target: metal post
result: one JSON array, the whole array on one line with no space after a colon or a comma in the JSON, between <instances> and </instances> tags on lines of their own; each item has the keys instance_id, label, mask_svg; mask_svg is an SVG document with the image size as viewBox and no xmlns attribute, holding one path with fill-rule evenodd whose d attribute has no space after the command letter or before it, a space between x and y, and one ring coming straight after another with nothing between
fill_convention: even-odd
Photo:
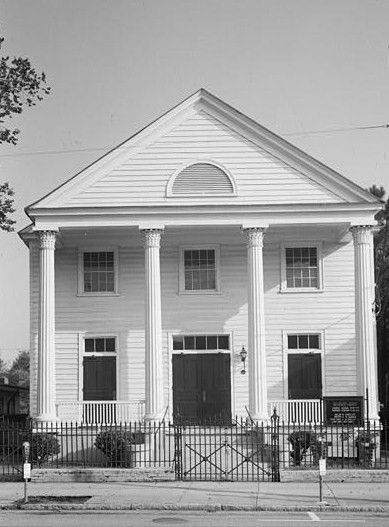
<instances>
[{"instance_id":1,"label":"metal post","mask_svg":"<svg viewBox=\"0 0 389 527\"><path fill-rule=\"evenodd\" d=\"M323 488L322 481L323 479L321 475L319 475L319 502L322 503L323 499L323 491L322 486Z\"/></svg>"},{"instance_id":2,"label":"metal post","mask_svg":"<svg viewBox=\"0 0 389 527\"><path fill-rule=\"evenodd\" d=\"M30 448L30 444L28 441L24 441L22 445L23 451L23 460L24 462L23 467L24 489L24 503L28 503L28 491L27 484L28 478L29 480L31 476L30 472L31 470L31 466L29 462Z\"/></svg>"}]
</instances>

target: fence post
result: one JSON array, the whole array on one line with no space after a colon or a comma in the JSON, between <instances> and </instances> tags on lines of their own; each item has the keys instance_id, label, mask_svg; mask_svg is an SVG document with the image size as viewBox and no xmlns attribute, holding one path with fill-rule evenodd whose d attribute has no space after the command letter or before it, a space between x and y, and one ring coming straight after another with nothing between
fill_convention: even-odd
<instances>
[{"instance_id":1,"label":"fence post","mask_svg":"<svg viewBox=\"0 0 389 527\"><path fill-rule=\"evenodd\" d=\"M278 482L280 481L279 458L279 418L276 411L275 407L273 413L271 417L271 451L272 473L272 481Z\"/></svg>"},{"instance_id":2,"label":"fence post","mask_svg":"<svg viewBox=\"0 0 389 527\"><path fill-rule=\"evenodd\" d=\"M176 424L174 427L174 443L175 447L174 458L174 464L175 476L176 480L182 480L182 431L180 425Z\"/></svg>"}]
</instances>

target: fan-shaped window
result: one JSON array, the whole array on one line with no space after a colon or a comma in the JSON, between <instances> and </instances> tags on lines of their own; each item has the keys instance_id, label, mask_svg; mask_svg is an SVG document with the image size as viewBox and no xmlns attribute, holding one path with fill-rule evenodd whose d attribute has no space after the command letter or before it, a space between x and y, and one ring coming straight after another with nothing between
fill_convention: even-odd
<instances>
[{"instance_id":1,"label":"fan-shaped window","mask_svg":"<svg viewBox=\"0 0 389 527\"><path fill-rule=\"evenodd\" d=\"M197 196L208 195L223 195L234 194L235 190L231 178L221 168L209 163L195 163L183 169L174 179L168 191L168 195L178 196L181 195Z\"/></svg>"}]
</instances>

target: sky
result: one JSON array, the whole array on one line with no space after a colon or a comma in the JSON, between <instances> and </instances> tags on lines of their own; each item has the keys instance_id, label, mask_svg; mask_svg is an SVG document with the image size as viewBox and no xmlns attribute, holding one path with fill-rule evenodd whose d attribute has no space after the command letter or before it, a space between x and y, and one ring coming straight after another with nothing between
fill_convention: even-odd
<instances>
[{"instance_id":1,"label":"sky","mask_svg":"<svg viewBox=\"0 0 389 527\"><path fill-rule=\"evenodd\" d=\"M373 184L382 185L389 191L389 128L381 127L389 122L389 0L383 0L10 0L0 0L1 35L5 37L2 55L28 56L37 71L44 71L52 90L49 97L12 121L22 132L17 146L0 145L0 181L8 181L16 194L15 234L0 233L0 356L9 362L19 349L29 349L28 279L28 251L16 232L28 224L23 208L38 199L192 93L202 87L365 188ZM382 126L364 131L363 126Z\"/></svg>"}]
</instances>

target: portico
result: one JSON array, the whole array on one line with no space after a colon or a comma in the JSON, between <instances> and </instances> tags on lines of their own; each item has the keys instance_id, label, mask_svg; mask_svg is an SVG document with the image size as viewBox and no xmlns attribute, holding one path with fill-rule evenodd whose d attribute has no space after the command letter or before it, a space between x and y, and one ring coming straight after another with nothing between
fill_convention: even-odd
<instances>
[{"instance_id":1,"label":"portico","mask_svg":"<svg viewBox=\"0 0 389 527\"><path fill-rule=\"evenodd\" d=\"M56 238L61 235L59 230L39 231L30 235L30 251L36 251L39 246L40 275L39 300L39 326L38 337L39 347L38 360L37 419L41 421L54 421L68 416L81 419L87 408L90 421L103 418L127 420L140 419L159 421L166 414L173 417L173 397L166 399L166 372L163 341L161 275L161 247L166 237L169 244L175 231L172 227L162 228L159 223L155 228L139 228L138 245L143 239L144 251L144 307L145 313L144 342L145 369L144 380L144 399L128 401L119 399L112 401L84 401L81 408L74 402L57 400L55 393L56 364L55 357L55 295L54 258ZM244 405L251 418L256 421L267 421L274 405L285 418L294 411L318 420L321 412L320 400L310 402L293 400L287 405L288 399L268 397L267 379L264 274L263 253L267 232L270 233L270 242L275 242L271 226L248 226L243 224L233 227L235 234L234 243L239 242L246 253L247 315L247 340L234 347L236 351L242 343L246 345L248 351L247 370L247 399ZM357 286L355 295L356 317L358 329L357 352L362 368L358 383L358 392L361 396L369 389L369 415L371 419L377 419L377 386L374 374L374 315L372 311L372 227L363 226L351 226L355 255L355 282ZM370 295L361 293L361 289L371 291ZM241 233L240 238L236 237L239 228ZM70 243L69 233L65 238ZM231 386L237 382L232 378ZM228 233L228 227L223 230Z\"/></svg>"}]
</instances>

